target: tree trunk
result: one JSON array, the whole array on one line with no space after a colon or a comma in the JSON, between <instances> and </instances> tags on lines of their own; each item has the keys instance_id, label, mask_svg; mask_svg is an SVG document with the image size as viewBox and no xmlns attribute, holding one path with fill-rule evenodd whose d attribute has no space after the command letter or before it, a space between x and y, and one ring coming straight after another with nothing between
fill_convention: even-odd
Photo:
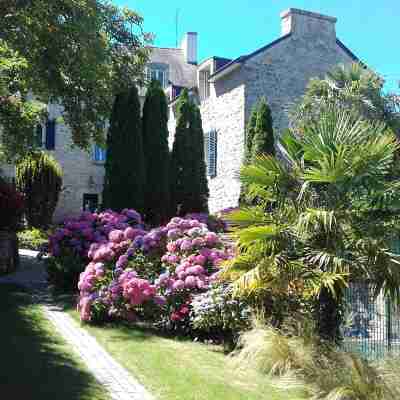
<instances>
[{"instance_id":1,"label":"tree trunk","mask_svg":"<svg viewBox=\"0 0 400 400\"><path fill-rule=\"evenodd\" d=\"M18 243L18 238L16 232L0 231L0 275L8 274L14 272L17 268L19 264Z\"/></svg>"},{"instance_id":2,"label":"tree trunk","mask_svg":"<svg viewBox=\"0 0 400 400\"><path fill-rule=\"evenodd\" d=\"M339 292L337 298L334 298L332 294L328 289L324 288L321 292L318 299L316 307L316 317L318 333L321 339L332 342L338 343L341 339L340 328L342 321L342 314L339 300L340 298Z\"/></svg>"}]
</instances>

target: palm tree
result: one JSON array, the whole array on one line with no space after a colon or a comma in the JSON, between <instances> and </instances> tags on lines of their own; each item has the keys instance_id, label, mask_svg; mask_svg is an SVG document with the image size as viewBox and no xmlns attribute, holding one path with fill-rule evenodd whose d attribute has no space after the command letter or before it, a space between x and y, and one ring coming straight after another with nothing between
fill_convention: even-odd
<instances>
[{"instance_id":1,"label":"palm tree","mask_svg":"<svg viewBox=\"0 0 400 400\"><path fill-rule=\"evenodd\" d=\"M376 295L382 291L394 299L400 299L400 256L390 250L392 243L399 235L400 181L394 173L394 160L398 145L394 134L385 128L384 124L366 122L334 107L325 108L319 119L304 127L301 136L289 131L280 139L280 147L285 159L265 155L257 157L254 163L243 167L240 174L241 181L248 186L250 195L257 199L257 205L243 208L230 215L234 228L233 235L238 245L238 255L225 267L225 275L234 281L235 293L239 295L264 296L272 301L285 299L287 304L296 299L297 305L309 303L312 307L321 337L331 340L339 338L340 311L344 290L351 281L365 281L373 285Z\"/></svg>"},{"instance_id":2,"label":"palm tree","mask_svg":"<svg viewBox=\"0 0 400 400\"><path fill-rule=\"evenodd\" d=\"M372 122L383 122L396 133L400 135L400 100L397 95L385 93L383 89L384 85L384 79L361 63L354 63L350 65L339 65L329 72L324 79L311 79L301 102L296 106L292 112L291 120L299 131L312 120L318 120L321 110L328 105L335 105L341 108L354 113L360 117Z\"/></svg>"}]
</instances>

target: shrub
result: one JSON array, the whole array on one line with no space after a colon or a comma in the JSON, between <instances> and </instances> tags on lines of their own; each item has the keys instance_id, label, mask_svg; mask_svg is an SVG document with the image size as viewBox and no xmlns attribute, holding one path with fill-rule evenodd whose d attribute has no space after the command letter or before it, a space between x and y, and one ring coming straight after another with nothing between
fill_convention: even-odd
<instances>
[{"instance_id":1,"label":"shrub","mask_svg":"<svg viewBox=\"0 0 400 400\"><path fill-rule=\"evenodd\" d=\"M104 243L107 243L109 234L116 229L125 230L129 228L134 231L142 232L141 217L135 210L130 210L126 209L119 213L108 210L101 213L95 213L85 212L75 218L66 219L54 232L49 239L49 250L50 258L46 261L49 277L49 281L57 287L64 289L76 289L80 274L88 263L90 258L89 249L92 244L99 246Z\"/></svg>"},{"instance_id":2,"label":"shrub","mask_svg":"<svg viewBox=\"0 0 400 400\"><path fill-rule=\"evenodd\" d=\"M48 236L47 232L36 228L28 229L22 231L18 233L19 245L20 248L33 250L38 251L42 251L46 246L48 242Z\"/></svg>"},{"instance_id":3,"label":"shrub","mask_svg":"<svg viewBox=\"0 0 400 400\"><path fill-rule=\"evenodd\" d=\"M250 368L277 378L276 386L286 389L295 388L302 388L308 397L315 399L328 400L393 400L399 398L398 378L399 366L389 360L382 363L373 363L363 359L354 354L342 352L336 348L321 342L317 339L307 335L303 336L293 335L290 331L284 333L258 322L251 331L243 333L238 350L233 358L234 364L240 368L246 369Z\"/></svg>"},{"instance_id":4,"label":"shrub","mask_svg":"<svg viewBox=\"0 0 400 400\"><path fill-rule=\"evenodd\" d=\"M16 181L18 189L25 195L25 215L28 225L35 228L47 227L51 224L53 215L57 205L62 185L62 173L61 168L55 159L43 152L36 152L28 155L16 165Z\"/></svg>"},{"instance_id":5,"label":"shrub","mask_svg":"<svg viewBox=\"0 0 400 400\"><path fill-rule=\"evenodd\" d=\"M6 182L0 178L0 230L16 230L21 219L24 207L24 202L23 195L16 190L12 185Z\"/></svg>"},{"instance_id":6,"label":"shrub","mask_svg":"<svg viewBox=\"0 0 400 400\"><path fill-rule=\"evenodd\" d=\"M232 289L231 285L225 284L218 282L211 287L208 291L194 296L192 302L192 306L191 321L193 328L202 331L224 337L230 340L239 332L249 328L250 324L251 307L242 300L237 299L232 296Z\"/></svg>"},{"instance_id":7,"label":"shrub","mask_svg":"<svg viewBox=\"0 0 400 400\"><path fill-rule=\"evenodd\" d=\"M180 218L173 218L167 225L156 228L148 232L133 229L122 231L117 229L110 232L108 241L91 244L88 254L89 263L79 280L80 299L79 308L82 320L98 321L112 317L126 319L143 318L157 323L161 327L174 330L189 330L192 295L205 291L216 278L220 262L230 257L230 250L226 248L215 233L209 231L205 225L196 220L187 220Z\"/></svg>"}]
</instances>

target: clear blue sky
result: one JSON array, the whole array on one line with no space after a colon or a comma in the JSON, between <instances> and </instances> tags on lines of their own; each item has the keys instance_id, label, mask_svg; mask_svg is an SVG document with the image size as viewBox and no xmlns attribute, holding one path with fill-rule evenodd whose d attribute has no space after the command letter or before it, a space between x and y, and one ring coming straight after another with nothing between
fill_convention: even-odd
<instances>
[{"instance_id":1,"label":"clear blue sky","mask_svg":"<svg viewBox=\"0 0 400 400\"><path fill-rule=\"evenodd\" d=\"M179 8L179 42L182 34L187 31L196 31L199 35L199 59L202 60L212 55L231 58L249 53L279 37L280 33L280 12L290 7L298 8L338 17L337 35L358 57L381 74L387 81L387 89L399 91L398 86L400 79L400 0L152 0L114 0L115 4L128 7L140 13L144 18L146 30L156 35L155 45L163 47L175 47L175 11Z\"/></svg>"}]
</instances>

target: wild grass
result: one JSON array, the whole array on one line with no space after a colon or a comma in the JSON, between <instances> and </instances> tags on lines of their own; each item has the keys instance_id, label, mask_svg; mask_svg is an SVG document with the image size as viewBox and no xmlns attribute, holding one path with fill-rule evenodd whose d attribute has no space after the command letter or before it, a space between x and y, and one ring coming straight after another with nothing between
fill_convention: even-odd
<instances>
[{"instance_id":1,"label":"wild grass","mask_svg":"<svg viewBox=\"0 0 400 400\"><path fill-rule=\"evenodd\" d=\"M377 363L370 362L354 354L348 353L322 343L309 335L295 336L287 333L283 334L275 329L266 325L259 321L255 323L254 328L242 335L239 348L232 358L233 365L240 370L255 370L274 378L275 386L279 388L303 390L309 399L322 400L400 400L400 359L390 359Z\"/></svg>"}]
</instances>

